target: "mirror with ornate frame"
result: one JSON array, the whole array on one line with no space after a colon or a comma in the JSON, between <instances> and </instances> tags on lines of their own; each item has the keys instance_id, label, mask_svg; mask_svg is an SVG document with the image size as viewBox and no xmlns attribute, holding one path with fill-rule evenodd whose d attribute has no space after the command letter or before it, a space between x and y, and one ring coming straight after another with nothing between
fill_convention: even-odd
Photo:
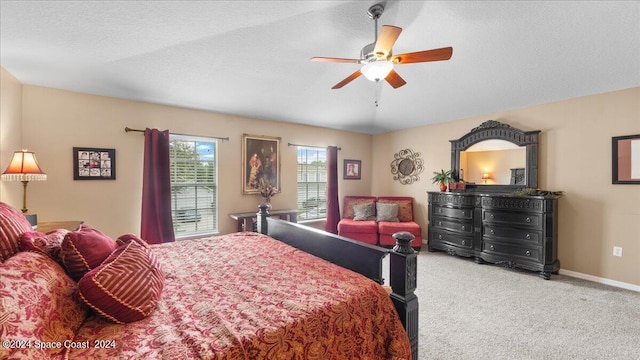
<instances>
[{"instance_id":1,"label":"mirror with ornate frame","mask_svg":"<svg viewBox=\"0 0 640 360\"><path fill-rule=\"evenodd\" d=\"M457 140L451 140L451 167L455 179L465 179L467 190L476 191L506 192L524 188L537 188L538 162L538 144L540 130L530 131L524 131L494 120L488 120L472 130ZM482 159L474 162L470 159Z\"/></svg>"}]
</instances>

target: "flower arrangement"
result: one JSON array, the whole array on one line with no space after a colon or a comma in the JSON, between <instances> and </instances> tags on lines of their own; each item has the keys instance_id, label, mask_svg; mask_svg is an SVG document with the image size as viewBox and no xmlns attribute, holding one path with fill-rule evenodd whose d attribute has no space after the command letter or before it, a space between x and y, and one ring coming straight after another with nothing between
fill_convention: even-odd
<instances>
[{"instance_id":1,"label":"flower arrangement","mask_svg":"<svg viewBox=\"0 0 640 360\"><path fill-rule=\"evenodd\" d=\"M275 195L277 193L277 189L271 185L269 181L266 177L262 177L259 182L259 184L258 188L259 192L263 198L265 203L270 203L271 197Z\"/></svg>"}]
</instances>

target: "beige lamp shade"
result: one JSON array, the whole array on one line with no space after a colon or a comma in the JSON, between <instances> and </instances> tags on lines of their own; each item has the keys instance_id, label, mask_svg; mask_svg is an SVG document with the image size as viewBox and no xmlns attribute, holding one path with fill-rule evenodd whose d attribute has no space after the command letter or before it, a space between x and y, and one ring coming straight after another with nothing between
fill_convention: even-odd
<instances>
[{"instance_id":1,"label":"beige lamp shade","mask_svg":"<svg viewBox=\"0 0 640 360\"><path fill-rule=\"evenodd\" d=\"M42 181L46 180L47 176L40 167L37 161L34 153L26 150L22 150L20 151L15 151L7 169L3 173L0 178L4 181L21 181L23 184L23 206L21 210L25 214L28 212L26 199L27 197L27 184L31 181Z\"/></svg>"},{"instance_id":2,"label":"beige lamp shade","mask_svg":"<svg viewBox=\"0 0 640 360\"><path fill-rule=\"evenodd\" d=\"M1 176L3 181L42 181L46 180L47 176L40 167L34 153L24 150L19 151L15 151L11 160L7 168Z\"/></svg>"}]
</instances>

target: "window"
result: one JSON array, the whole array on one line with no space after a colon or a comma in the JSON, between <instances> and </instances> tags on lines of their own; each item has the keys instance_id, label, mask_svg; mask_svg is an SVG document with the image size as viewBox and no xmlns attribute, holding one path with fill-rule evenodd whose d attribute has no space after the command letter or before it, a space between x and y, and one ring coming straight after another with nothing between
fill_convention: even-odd
<instances>
[{"instance_id":1,"label":"window","mask_svg":"<svg viewBox=\"0 0 640 360\"><path fill-rule=\"evenodd\" d=\"M298 147L297 156L297 208L299 211L298 217L302 220L306 220L326 218L326 197L327 175L327 153L326 149Z\"/></svg>"},{"instance_id":2,"label":"window","mask_svg":"<svg viewBox=\"0 0 640 360\"><path fill-rule=\"evenodd\" d=\"M170 134L170 158L172 213L174 229L176 238L182 238L205 234L218 233L217 204L217 142L212 139Z\"/></svg>"}]
</instances>

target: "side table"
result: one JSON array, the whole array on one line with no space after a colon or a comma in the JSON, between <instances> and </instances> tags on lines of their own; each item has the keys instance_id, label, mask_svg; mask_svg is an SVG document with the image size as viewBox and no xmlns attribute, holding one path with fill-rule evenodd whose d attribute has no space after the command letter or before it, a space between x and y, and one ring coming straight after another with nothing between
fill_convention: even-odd
<instances>
[{"instance_id":1,"label":"side table","mask_svg":"<svg viewBox=\"0 0 640 360\"><path fill-rule=\"evenodd\" d=\"M256 231L257 211L252 212L236 213L228 214L231 218L237 221L237 232L248 231ZM297 222L297 215L298 211L294 209L284 209L282 210L272 210L269 212L271 217L278 217L284 220L291 222Z\"/></svg>"}]
</instances>

